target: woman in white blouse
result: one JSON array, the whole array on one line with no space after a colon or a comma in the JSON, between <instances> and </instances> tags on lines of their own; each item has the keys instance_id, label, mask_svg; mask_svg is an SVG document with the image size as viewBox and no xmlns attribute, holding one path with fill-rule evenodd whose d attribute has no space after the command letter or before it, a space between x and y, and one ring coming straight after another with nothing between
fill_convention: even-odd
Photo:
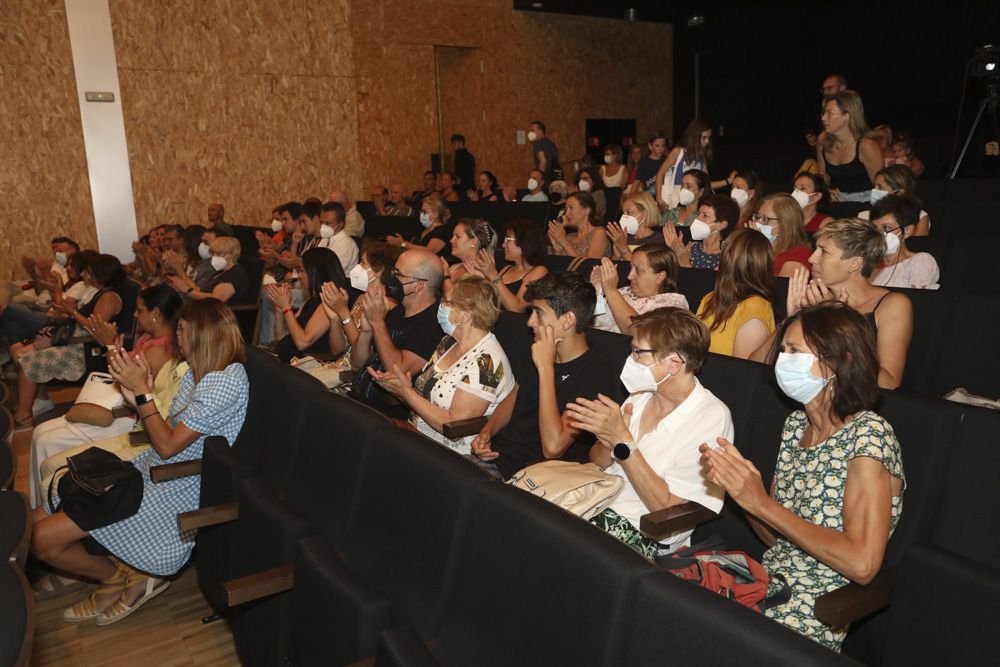
<instances>
[{"instance_id":1,"label":"woman in white blouse","mask_svg":"<svg viewBox=\"0 0 1000 667\"><path fill-rule=\"evenodd\" d=\"M592 327L613 332L631 334L632 317L667 305L689 310L686 296L676 292L676 280L678 272L678 260L673 250L663 245L647 244L638 247L632 252L631 267L628 275L629 285L618 290L618 274L616 266L607 258L603 259L601 265L594 268L591 279L598 294L598 303Z\"/></svg>"},{"instance_id":2,"label":"woman in white blouse","mask_svg":"<svg viewBox=\"0 0 1000 667\"><path fill-rule=\"evenodd\" d=\"M440 301L438 320L446 334L428 362L412 383L410 373L402 373L398 367L389 372L379 373L369 367L368 371L383 388L396 396L411 409L411 421L418 431L464 455L469 455L473 435L452 441L441 433L444 423L492 414L498 404L513 390L515 383L506 354L491 330L501 311L500 299L495 286L485 278L471 275L456 280L449 299Z\"/></svg>"}]
</instances>

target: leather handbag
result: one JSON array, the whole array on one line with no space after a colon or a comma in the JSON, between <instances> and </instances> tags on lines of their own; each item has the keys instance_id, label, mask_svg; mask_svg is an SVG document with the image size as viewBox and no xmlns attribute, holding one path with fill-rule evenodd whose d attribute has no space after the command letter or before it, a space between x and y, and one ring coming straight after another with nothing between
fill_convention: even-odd
<instances>
[{"instance_id":1,"label":"leather handbag","mask_svg":"<svg viewBox=\"0 0 1000 667\"><path fill-rule=\"evenodd\" d=\"M143 481L140 473L131 462L124 461L114 454L98 447L91 447L67 459L66 474L54 474L48 488L48 501L51 512L63 511L85 532L115 523L136 514L141 504L143 493ZM53 502L53 485L58 489L60 504L56 507Z\"/></svg>"},{"instance_id":2,"label":"leather handbag","mask_svg":"<svg viewBox=\"0 0 1000 667\"><path fill-rule=\"evenodd\" d=\"M584 519L588 520L605 510L620 492L625 482L620 476L606 473L592 463L580 463L556 460L550 460L530 465L514 474L507 483L540 497Z\"/></svg>"}]
</instances>

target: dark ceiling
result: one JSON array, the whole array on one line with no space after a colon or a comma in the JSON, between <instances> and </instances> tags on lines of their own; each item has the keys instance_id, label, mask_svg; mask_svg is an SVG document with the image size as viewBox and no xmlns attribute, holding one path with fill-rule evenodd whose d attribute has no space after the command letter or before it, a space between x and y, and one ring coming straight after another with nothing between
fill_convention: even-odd
<instances>
[{"instance_id":1,"label":"dark ceiling","mask_svg":"<svg viewBox=\"0 0 1000 667\"><path fill-rule=\"evenodd\" d=\"M513 0L514 10L570 14L595 17L626 19L626 12L631 9L635 12L633 20L656 22L685 24L691 16L716 16L732 7L746 5L746 2L697 0L681 0L677 1L663 0ZM765 7L781 6L782 2L770 2Z\"/></svg>"}]
</instances>

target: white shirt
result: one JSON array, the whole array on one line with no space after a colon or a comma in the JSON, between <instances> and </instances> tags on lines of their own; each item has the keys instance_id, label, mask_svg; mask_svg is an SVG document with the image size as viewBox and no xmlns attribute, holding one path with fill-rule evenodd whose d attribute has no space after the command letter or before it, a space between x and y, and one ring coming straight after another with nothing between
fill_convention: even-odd
<instances>
[{"instance_id":1,"label":"white shirt","mask_svg":"<svg viewBox=\"0 0 1000 667\"><path fill-rule=\"evenodd\" d=\"M358 258L359 254L357 245L351 237L347 234L345 230L342 230L329 239L324 238L320 238L314 247L324 248L332 251L337 255L344 270L345 274L348 274L358 262Z\"/></svg>"},{"instance_id":2,"label":"white shirt","mask_svg":"<svg viewBox=\"0 0 1000 667\"><path fill-rule=\"evenodd\" d=\"M878 269L871 281L873 285L885 287L929 289L938 289L940 273L938 265L933 256L928 253L916 253L907 259Z\"/></svg>"},{"instance_id":3,"label":"white shirt","mask_svg":"<svg viewBox=\"0 0 1000 667\"><path fill-rule=\"evenodd\" d=\"M707 482L702 475L699 447L704 443L715 444L716 438L722 437L733 443L733 424L729 408L695 378L695 387L686 399L636 442L635 448L667 484L671 493L687 500L696 502L717 513L721 511L725 494L721 487ZM624 517L638 530L641 516L650 512L637 493L621 465L615 460L606 472L619 475L626 481L622 490L609 507ZM629 428L632 434L638 433L643 412L652 398L652 392L642 392L630 396L622 406L632 403L633 413ZM692 530L671 534L660 543L675 548L687 545Z\"/></svg>"},{"instance_id":4,"label":"white shirt","mask_svg":"<svg viewBox=\"0 0 1000 667\"><path fill-rule=\"evenodd\" d=\"M78 305L82 305L88 303L98 291L97 287L86 285L81 279L69 287L64 294L65 297L74 299Z\"/></svg>"}]
</instances>

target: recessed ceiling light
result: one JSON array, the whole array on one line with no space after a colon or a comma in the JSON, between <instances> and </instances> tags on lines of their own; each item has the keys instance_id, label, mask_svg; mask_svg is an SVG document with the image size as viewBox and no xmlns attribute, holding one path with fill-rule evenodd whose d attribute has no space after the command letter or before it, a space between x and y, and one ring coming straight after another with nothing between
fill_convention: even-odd
<instances>
[{"instance_id":1,"label":"recessed ceiling light","mask_svg":"<svg viewBox=\"0 0 1000 667\"><path fill-rule=\"evenodd\" d=\"M532 2L531 7L535 9L539 9L543 7L545 3L541 2Z\"/></svg>"}]
</instances>

